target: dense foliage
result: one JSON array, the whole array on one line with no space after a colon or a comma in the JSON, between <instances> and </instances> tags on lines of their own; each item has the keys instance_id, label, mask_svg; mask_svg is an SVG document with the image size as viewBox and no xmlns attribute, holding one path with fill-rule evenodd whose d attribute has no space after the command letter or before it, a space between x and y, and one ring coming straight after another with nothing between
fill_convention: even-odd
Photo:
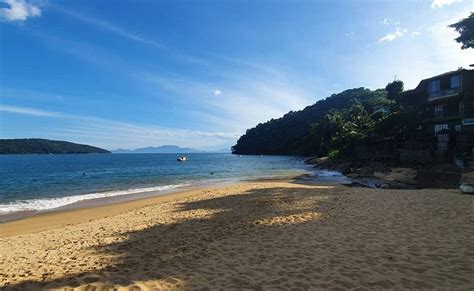
<instances>
[{"instance_id":1,"label":"dense foliage","mask_svg":"<svg viewBox=\"0 0 474 291\"><path fill-rule=\"evenodd\" d=\"M248 130L245 135L241 136L237 143L232 149L235 154L273 154L296 155L316 155L349 156L353 154L357 144L359 144L370 136L396 135L399 124L406 124L403 120L411 117L401 104L397 104L392 98L403 90L403 82L395 81L387 85L386 89L379 89L374 91L364 88L351 89L331 96L312 105L307 107L301 111L291 112L278 119L273 119Z\"/></svg>"},{"instance_id":2,"label":"dense foliage","mask_svg":"<svg viewBox=\"0 0 474 291\"><path fill-rule=\"evenodd\" d=\"M74 154L97 153L110 153L109 151L99 148L91 146L62 141L58 141L43 139L0 139L0 154Z\"/></svg>"},{"instance_id":3,"label":"dense foliage","mask_svg":"<svg viewBox=\"0 0 474 291\"><path fill-rule=\"evenodd\" d=\"M404 84L403 82L399 80L396 80L386 85L385 89L387 92L387 96L388 98L393 100L397 95L398 94L404 90Z\"/></svg>"},{"instance_id":4,"label":"dense foliage","mask_svg":"<svg viewBox=\"0 0 474 291\"><path fill-rule=\"evenodd\" d=\"M470 16L461 20L459 22L449 25L453 28L461 35L455 39L458 42L462 44L462 49L473 48L474 48L474 12L471 12Z\"/></svg>"}]
</instances>

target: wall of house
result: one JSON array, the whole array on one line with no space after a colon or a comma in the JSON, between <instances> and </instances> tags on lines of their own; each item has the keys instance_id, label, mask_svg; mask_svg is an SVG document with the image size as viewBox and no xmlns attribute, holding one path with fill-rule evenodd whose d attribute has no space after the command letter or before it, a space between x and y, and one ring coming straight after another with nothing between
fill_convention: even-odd
<instances>
[{"instance_id":1,"label":"wall of house","mask_svg":"<svg viewBox=\"0 0 474 291\"><path fill-rule=\"evenodd\" d=\"M408 161L413 162L411 161L424 162L432 162L433 160L433 156L431 151L429 150L404 149L400 149L399 151L398 149L399 155L399 159L402 161Z\"/></svg>"},{"instance_id":2,"label":"wall of house","mask_svg":"<svg viewBox=\"0 0 474 291\"><path fill-rule=\"evenodd\" d=\"M416 89L403 96L403 103L414 108L419 108L419 116L422 124L418 141L430 144L430 149L411 149L399 147L398 153L401 160L408 161L426 161L431 159L437 161L452 161L454 156L461 157L468 155L474 156L474 124L463 125L463 120L470 119L474 120L474 70L464 70L434 78L423 80ZM451 94L450 87L450 77L456 74L461 74L462 82L461 93L458 95L453 95L449 97L444 97L443 94ZM438 79L440 82L440 89L445 91L430 97L429 90L429 81ZM442 136L438 138L435 133L435 125L447 125L449 134ZM435 105L443 105L443 114L435 114ZM464 105L464 113L460 109L460 100Z\"/></svg>"},{"instance_id":3,"label":"wall of house","mask_svg":"<svg viewBox=\"0 0 474 291\"><path fill-rule=\"evenodd\" d=\"M463 77L463 96L465 111L464 118L469 119L474 117L474 71L466 71ZM462 127L462 133L465 134L474 136L474 125L466 125Z\"/></svg>"}]
</instances>

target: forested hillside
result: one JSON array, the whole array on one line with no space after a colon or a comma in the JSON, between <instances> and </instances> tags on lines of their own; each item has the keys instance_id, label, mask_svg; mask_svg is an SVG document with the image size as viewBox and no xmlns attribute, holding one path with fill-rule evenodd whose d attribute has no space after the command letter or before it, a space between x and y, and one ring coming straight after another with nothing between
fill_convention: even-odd
<instances>
[{"instance_id":1,"label":"forested hillside","mask_svg":"<svg viewBox=\"0 0 474 291\"><path fill-rule=\"evenodd\" d=\"M403 90L403 81L394 81L385 88L373 91L363 88L350 89L331 96L299 111L286 113L283 117L266 122L248 130L245 135L241 136L232 150L236 154L268 154L291 155L326 155L332 151L336 154L349 154L344 148L349 144L365 138L372 131L380 129L395 116L389 112L395 106L394 95ZM390 110L383 110L388 107Z\"/></svg>"},{"instance_id":2,"label":"forested hillside","mask_svg":"<svg viewBox=\"0 0 474 291\"><path fill-rule=\"evenodd\" d=\"M43 139L0 139L0 154L75 154L98 153L110 153L109 151L96 147L63 141L58 141Z\"/></svg>"}]
</instances>

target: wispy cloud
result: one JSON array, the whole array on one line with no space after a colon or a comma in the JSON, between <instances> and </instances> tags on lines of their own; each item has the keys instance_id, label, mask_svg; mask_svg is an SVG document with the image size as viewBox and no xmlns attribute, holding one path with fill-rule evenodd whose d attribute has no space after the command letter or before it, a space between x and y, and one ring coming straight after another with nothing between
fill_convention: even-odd
<instances>
[{"instance_id":1,"label":"wispy cloud","mask_svg":"<svg viewBox=\"0 0 474 291\"><path fill-rule=\"evenodd\" d=\"M118 147L129 148L135 148L150 145L175 144L181 146L190 146L203 149L215 149L232 145L241 133L216 131L217 132L170 128L166 128L154 125L132 123L106 119L96 117L70 114L59 112L49 111L41 109L0 104L0 111L3 112L26 115L43 118L57 118L62 120L61 127L53 128L49 128L43 132L38 131L37 136L56 138L60 137L78 142L89 143L111 149Z\"/></svg>"},{"instance_id":2,"label":"wispy cloud","mask_svg":"<svg viewBox=\"0 0 474 291\"><path fill-rule=\"evenodd\" d=\"M0 7L0 20L4 22L19 21L24 21L32 17L37 17L41 15L41 11L40 7L34 4L29 3L25 0L2 0L0 3L3 3L5 7Z\"/></svg>"},{"instance_id":3,"label":"wispy cloud","mask_svg":"<svg viewBox=\"0 0 474 291\"><path fill-rule=\"evenodd\" d=\"M395 31L396 32L390 33L380 38L378 42L380 43L385 42L390 42L396 39L402 37L408 30L406 29L398 28L397 27Z\"/></svg>"},{"instance_id":4,"label":"wispy cloud","mask_svg":"<svg viewBox=\"0 0 474 291\"><path fill-rule=\"evenodd\" d=\"M464 0L433 0L432 5L431 3L431 7L432 9L443 8L441 7L452 5L452 4L461 2Z\"/></svg>"},{"instance_id":5,"label":"wispy cloud","mask_svg":"<svg viewBox=\"0 0 474 291\"><path fill-rule=\"evenodd\" d=\"M110 51L84 41L81 42L54 35L37 30L29 29L30 33L41 41L47 46L53 50L66 53L84 61L91 63L109 71L123 74L132 75L136 72L136 68L119 56Z\"/></svg>"},{"instance_id":6,"label":"wispy cloud","mask_svg":"<svg viewBox=\"0 0 474 291\"><path fill-rule=\"evenodd\" d=\"M234 64L233 72L229 72L218 81L219 90L215 90L216 84L211 82L199 81L183 76L168 77L148 75L144 77L150 82L155 82L158 86L185 98L187 104L193 104L194 114L201 117L200 122L204 124L208 122L231 131L244 132L247 128L252 127L261 122L280 117L288 111L302 109L306 106L312 104L314 100L309 92L292 81L284 71L257 63L234 61L228 60ZM220 95L225 91L225 99Z\"/></svg>"},{"instance_id":7,"label":"wispy cloud","mask_svg":"<svg viewBox=\"0 0 474 291\"><path fill-rule=\"evenodd\" d=\"M5 112L21 114L34 116L53 117L60 117L61 115L60 113L42 110L33 108L23 107L12 106L8 105L0 104L0 110L1 112Z\"/></svg>"},{"instance_id":8,"label":"wispy cloud","mask_svg":"<svg viewBox=\"0 0 474 291\"><path fill-rule=\"evenodd\" d=\"M128 31L122 28L100 19L89 16L70 10L65 9L57 6L53 6L54 9L66 15L81 21L100 28L107 31L111 32L120 36L128 39L134 41L149 45L159 48L166 48L166 46L158 42L153 40L147 39L137 34Z\"/></svg>"},{"instance_id":9,"label":"wispy cloud","mask_svg":"<svg viewBox=\"0 0 474 291\"><path fill-rule=\"evenodd\" d=\"M83 14L78 12L63 8L55 5L51 7L61 13L67 16L109 32L126 39L162 50L167 51L170 55L176 59L189 63L200 65L205 65L209 62L201 58L187 54L183 53L164 44L160 42L143 36L101 19L96 18L92 16Z\"/></svg>"}]
</instances>

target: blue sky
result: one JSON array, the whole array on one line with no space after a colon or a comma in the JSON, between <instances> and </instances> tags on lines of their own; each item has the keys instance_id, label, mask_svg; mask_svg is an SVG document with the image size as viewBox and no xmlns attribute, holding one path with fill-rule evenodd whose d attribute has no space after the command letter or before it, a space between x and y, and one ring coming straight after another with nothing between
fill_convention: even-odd
<instances>
[{"instance_id":1,"label":"blue sky","mask_svg":"<svg viewBox=\"0 0 474 291\"><path fill-rule=\"evenodd\" d=\"M85 143L112 149L168 144L211 150L230 147L246 129L292 110L298 110L334 93L353 87L382 88L396 76L409 88L414 88L421 79L474 63L474 50L462 50L454 40L456 33L446 26L474 12L474 1L439 0L421 1L239 1L142 1L108 1L0 0L0 138L39 137Z\"/></svg>"}]
</instances>

